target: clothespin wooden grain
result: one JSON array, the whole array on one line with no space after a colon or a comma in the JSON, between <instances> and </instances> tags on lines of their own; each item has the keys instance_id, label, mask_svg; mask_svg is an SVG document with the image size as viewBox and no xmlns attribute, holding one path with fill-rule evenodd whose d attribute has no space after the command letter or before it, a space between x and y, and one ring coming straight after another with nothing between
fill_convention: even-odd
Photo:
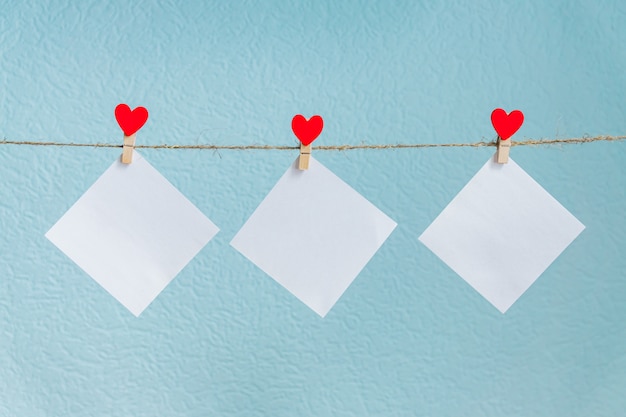
<instances>
[{"instance_id":1,"label":"clothespin wooden grain","mask_svg":"<svg viewBox=\"0 0 626 417\"><path fill-rule=\"evenodd\" d=\"M128 164L132 163L132 156L136 138L136 132L144 125L148 118L148 111L143 107L138 107L131 111L128 105L124 104L119 104L115 109L115 116L118 123L124 133L123 142L123 150L121 159L121 163Z\"/></svg>"},{"instance_id":2,"label":"clothespin wooden grain","mask_svg":"<svg viewBox=\"0 0 626 417\"><path fill-rule=\"evenodd\" d=\"M299 161L298 168L300 170L308 170L309 166L310 159L311 153L311 145L307 145L301 144L300 149Z\"/></svg>"},{"instance_id":3,"label":"clothespin wooden grain","mask_svg":"<svg viewBox=\"0 0 626 417\"><path fill-rule=\"evenodd\" d=\"M121 160L122 163L126 164L130 164L132 161L132 156L136 138L136 133L129 136L124 135L123 140L123 150Z\"/></svg>"},{"instance_id":4,"label":"clothespin wooden grain","mask_svg":"<svg viewBox=\"0 0 626 417\"><path fill-rule=\"evenodd\" d=\"M500 164L504 164L508 162L510 149L512 145L510 137L520 128L524 120L524 117L522 112L518 110L514 110L507 114L505 110L498 108L492 111L491 118L492 124L498 135L496 158L496 162Z\"/></svg>"},{"instance_id":5,"label":"clothespin wooden grain","mask_svg":"<svg viewBox=\"0 0 626 417\"><path fill-rule=\"evenodd\" d=\"M510 147L511 147L511 140L509 139L505 140L499 137L498 136L497 147L496 158L496 162L500 164L504 164L508 163Z\"/></svg>"}]
</instances>

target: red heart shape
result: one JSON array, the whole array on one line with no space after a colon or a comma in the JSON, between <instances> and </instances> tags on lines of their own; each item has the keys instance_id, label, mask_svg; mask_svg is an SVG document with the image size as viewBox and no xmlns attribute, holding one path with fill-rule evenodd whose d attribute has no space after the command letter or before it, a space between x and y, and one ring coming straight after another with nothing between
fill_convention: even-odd
<instances>
[{"instance_id":1,"label":"red heart shape","mask_svg":"<svg viewBox=\"0 0 626 417\"><path fill-rule=\"evenodd\" d=\"M501 140L507 140L520 128L524 120L524 114L519 110L514 110L507 115L504 109L497 108L492 112L491 117L492 124Z\"/></svg>"},{"instance_id":2,"label":"red heart shape","mask_svg":"<svg viewBox=\"0 0 626 417\"><path fill-rule=\"evenodd\" d=\"M143 107L138 107L131 111L128 105L124 104L119 104L115 109L115 117L125 136L130 136L138 131L146 122L148 118L148 111Z\"/></svg>"},{"instance_id":3,"label":"red heart shape","mask_svg":"<svg viewBox=\"0 0 626 417\"><path fill-rule=\"evenodd\" d=\"M312 116L307 122L305 117L299 114L292 118L292 130L301 143L306 146L312 143L320 134L323 128L323 120L321 116L317 115Z\"/></svg>"}]
</instances>

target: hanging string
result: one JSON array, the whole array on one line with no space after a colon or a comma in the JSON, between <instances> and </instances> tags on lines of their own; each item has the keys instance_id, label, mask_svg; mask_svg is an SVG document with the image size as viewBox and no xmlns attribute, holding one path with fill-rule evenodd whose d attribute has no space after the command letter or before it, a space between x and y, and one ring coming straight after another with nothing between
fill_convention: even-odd
<instances>
[{"instance_id":1,"label":"hanging string","mask_svg":"<svg viewBox=\"0 0 626 417\"><path fill-rule=\"evenodd\" d=\"M312 149L323 151L341 151L363 149L373 150L426 148L447 147L480 147L497 146L497 141L482 141L473 143L452 143L400 144L367 144L345 145L333 145L313 146ZM300 146L254 145L221 145L199 144L159 144L155 145L135 145L136 149L194 149L217 150L297 150ZM626 140L626 136L597 136L588 137L557 139L550 139L513 141L511 146L526 146L568 144L579 144L604 141L609 142ZM29 141L14 141L5 139L0 141L0 145L50 146L69 147L122 148L123 144L97 143L88 144L84 143Z\"/></svg>"}]
</instances>

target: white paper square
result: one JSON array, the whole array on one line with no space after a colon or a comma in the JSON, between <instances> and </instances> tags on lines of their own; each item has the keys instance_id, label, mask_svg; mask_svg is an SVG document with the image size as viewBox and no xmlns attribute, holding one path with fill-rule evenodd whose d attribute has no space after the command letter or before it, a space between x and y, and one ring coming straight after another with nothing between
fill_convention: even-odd
<instances>
[{"instance_id":1,"label":"white paper square","mask_svg":"<svg viewBox=\"0 0 626 417\"><path fill-rule=\"evenodd\" d=\"M419 239L445 263L499 310L504 314L562 252L585 229L582 224L510 158L508 164L497 164L493 157L477 173L424 232Z\"/></svg>"},{"instance_id":2,"label":"white paper square","mask_svg":"<svg viewBox=\"0 0 626 417\"><path fill-rule=\"evenodd\" d=\"M102 175L56 223L46 234L47 238L137 317L146 308L183 268L220 230L153 167L135 151L132 164L122 164L118 159Z\"/></svg>"},{"instance_id":3,"label":"white paper square","mask_svg":"<svg viewBox=\"0 0 626 417\"><path fill-rule=\"evenodd\" d=\"M318 314L324 317L396 227L396 223L315 159L311 157L309 169L303 172L297 168L297 160L285 173L233 239L231 245Z\"/></svg>"}]
</instances>

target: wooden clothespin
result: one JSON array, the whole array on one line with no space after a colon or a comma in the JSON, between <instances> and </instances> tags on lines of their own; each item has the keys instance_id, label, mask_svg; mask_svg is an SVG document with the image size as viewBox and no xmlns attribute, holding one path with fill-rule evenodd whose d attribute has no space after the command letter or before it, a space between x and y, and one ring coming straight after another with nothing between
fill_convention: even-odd
<instances>
[{"instance_id":1,"label":"wooden clothespin","mask_svg":"<svg viewBox=\"0 0 626 417\"><path fill-rule=\"evenodd\" d=\"M311 154L311 145L307 145L301 144L300 149L300 151L298 167L299 170L308 170Z\"/></svg>"},{"instance_id":2,"label":"wooden clothespin","mask_svg":"<svg viewBox=\"0 0 626 417\"><path fill-rule=\"evenodd\" d=\"M321 116L317 115L313 116L308 120L302 115L298 114L292 118L292 130L301 143L299 156L298 169L303 170L308 170L312 149L311 144L320 134L323 128L323 120Z\"/></svg>"},{"instance_id":3,"label":"wooden clothespin","mask_svg":"<svg viewBox=\"0 0 626 417\"><path fill-rule=\"evenodd\" d=\"M514 110L508 114L502 109L498 108L492 111L491 118L492 124L498 135L497 143L496 162L500 164L504 164L508 162L510 149L512 145L510 138L521 126L524 120L523 113L519 110Z\"/></svg>"},{"instance_id":4,"label":"wooden clothespin","mask_svg":"<svg viewBox=\"0 0 626 417\"><path fill-rule=\"evenodd\" d=\"M511 140L509 139L505 140L500 137L498 137L497 141L496 162L500 164L508 163L510 147L511 147Z\"/></svg>"},{"instance_id":5,"label":"wooden clothespin","mask_svg":"<svg viewBox=\"0 0 626 417\"><path fill-rule=\"evenodd\" d=\"M121 160L121 162L125 164L129 164L132 162L132 158L133 150L135 145L136 137L136 133L129 136L124 135L123 140L123 150Z\"/></svg>"},{"instance_id":6,"label":"wooden clothespin","mask_svg":"<svg viewBox=\"0 0 626 417\"><path fill-rule=\"evenodd\" d=\"M128 105L124 104L119 104L115 109L115 116L118 123L124 133L123 142L123 150L121 159L121 163L128 164L132 163L132 156L136 138L136 133L146 122L148 118L148 111L143 107L138 107L131 111Z\"/></svg>"}]
</instances>

